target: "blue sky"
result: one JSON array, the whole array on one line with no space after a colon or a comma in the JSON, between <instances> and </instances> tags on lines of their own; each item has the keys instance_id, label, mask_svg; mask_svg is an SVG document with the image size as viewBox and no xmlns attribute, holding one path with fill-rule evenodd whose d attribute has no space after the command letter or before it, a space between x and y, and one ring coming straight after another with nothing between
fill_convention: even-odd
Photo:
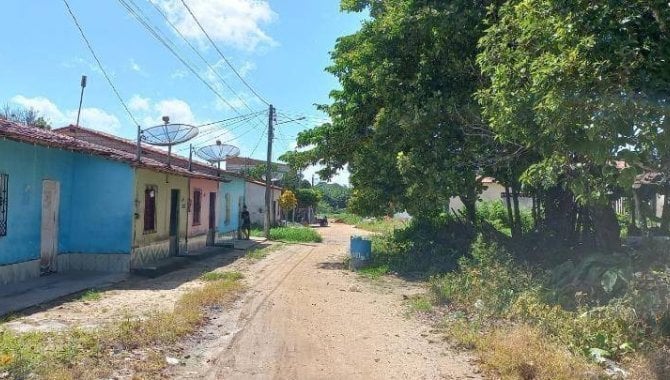
<instances>
[{"instance_id":1,"label":"blue sky","mask_svg":"<svg viewBox=\"0 0 670 380\"><path fill-rule=\"evenodd\" d=\"M134 117L144 128L160 123L161 115L169 115L173 121L198 125L250 113L249 108L261 111L268 108L246 88L208 42L179 0L152 0L187 39L208 61L217 72L212 72L171 27L149 0L122 0L131 5L136 4L151 24L172 44L179 55L191 64L195 71L217 91L223 101L162 45L117 1L68 0L93 47ZM186 0L204 27L231 63L251 86L279 109L279 122L298 116L306 116L307 120L279 125L274 157L293 147L294 136L301 130L325 119L312 104L328 102L328 92L337 86L336 79L324 71L337 37L354 32L360 25L363 15L339 13L339 0L296 1L292 0ZM4 0L0 35L5 36L0 48L0 104L35 108L48 118L55 128L75 122L80 90L80 75L88 75L81 125L131 138L135 135L135 126L113 93L84 43L62 1ZM266 147L262 137L267 116L260 115L252 120L223 127L204 127L194 145L209 145L217 139L239 145L243 154L263 159ZM221 82L219 76L224 78L234 92ZM181 147L177 147L179 153L188 153Z\"/></svg>"}]
</instances>

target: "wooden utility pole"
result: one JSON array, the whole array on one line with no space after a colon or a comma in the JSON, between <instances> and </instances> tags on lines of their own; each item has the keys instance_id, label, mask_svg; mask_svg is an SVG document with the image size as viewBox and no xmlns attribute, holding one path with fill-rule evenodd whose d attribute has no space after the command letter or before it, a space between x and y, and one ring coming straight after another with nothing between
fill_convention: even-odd
<instances>
[{"instance_id":1,"label":"wooden utility pole","mask_svg":"<svg viewBox=\"0 0 670 380\"><path fill-rule=\"evenodd\" d=\"M271 177L272 149L274 130L273 122L275 109L272 104L269 106L268 127L268 138L267 157L265 177L265 183L266 187L265 192L265 213L264 234L267 239L269 239L269 234L271 221L272 201Z\"/></svg>"}]
</instances>

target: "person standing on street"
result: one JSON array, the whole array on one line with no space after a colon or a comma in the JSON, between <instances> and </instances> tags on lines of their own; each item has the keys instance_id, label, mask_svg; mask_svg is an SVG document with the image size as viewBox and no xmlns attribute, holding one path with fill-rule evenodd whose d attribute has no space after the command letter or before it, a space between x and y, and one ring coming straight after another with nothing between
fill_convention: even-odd
<instances>
[{"instance_id":1,"label":"person standing on street","mask_svg":"<svg viewBox=\"0 0 670 380\"><path fill-rule=\"evenodd\" d=\"M246 240L250 240L250 231L251 225L250 214L245 204L241 213L241 216L242 224L241 229L243 234L243 238Z\"/></svg>"}]
</instances>

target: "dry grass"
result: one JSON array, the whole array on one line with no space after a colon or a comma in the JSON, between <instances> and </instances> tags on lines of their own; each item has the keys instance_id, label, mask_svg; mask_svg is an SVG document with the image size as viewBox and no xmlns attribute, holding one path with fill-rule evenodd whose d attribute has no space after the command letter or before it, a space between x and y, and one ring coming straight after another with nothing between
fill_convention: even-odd
<instances>
[{"instance_id":1,"label":"dry grass","mask_svg":"<svg viewBox=\"0 0 670 380\"><path fill-rule=\"evenodd\" d=\"M33 377L47 379L92 379L107 378L121 368L130 368L138 378L158 378L165 365L165 355L161 353L167 350L181 338L195 331L203 322L208 307L223 305L234 299L242 288L240 281L242 275L236 272L215 272L218 274L206 276L210 280L202 286L189 292L180 298L172 312L161 312L142 317L134 317L128 316L119 322L93 331L74 329L65 332L20 334L0 330L0 373L7 372L10 378Z\"/></svg>"},{"instance_id":2,"label":"dry grass","mask_svg":"<svg viewBox=\"0 0 670 380\"><path fill-rule=\"evenodd\" d=\"M655 352L644 355L638 355L633 358L626 364L629 369L629 375L628 379L633 380L659 380L670 379L670 347L663 347L663 348Z\"/></svg>"},{"instance_id":3,"label":"dry grass","mask_svg":"<svg viewBox=\"0 0 670 380\"><path fill-rule=\"evenodd\" d=\"M566 348L556 343L539 329L528 325L502 326L496 327L487 332L475 322L459 320L448 323L446 330L450 338L461 348L477 350L484 368L489 371L493 377L505 380L565 380L598 378L600 371L596 366L590 363L583 357L574 355Z\"/></svg>"},{"instance_id":4,"label":"dry grass","mask_svg":"<svg viewBox=\"0 0 670 380\"><path fill-rule=\"evenodd\" d=\"M480 351L483 362L500 375L502 379L545 380L557 380L588 379L593 378L593 374L597 373L597 369L589 364L581 357L577 357L564 348L555 343L535 327L524 325L494 330L491 334L485 335L479 346L484 349Z\"/></svg>"}]
</instances>

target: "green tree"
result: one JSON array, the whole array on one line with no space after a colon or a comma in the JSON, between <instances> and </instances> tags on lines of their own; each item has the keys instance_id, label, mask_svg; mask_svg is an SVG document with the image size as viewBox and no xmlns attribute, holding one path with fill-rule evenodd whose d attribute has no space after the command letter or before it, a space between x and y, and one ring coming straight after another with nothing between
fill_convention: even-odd
<instances>
[{"instance_id":1,"label":"green tree","mask_svg":"<svg viewBox=\"0 0 670 380\"><path fill-rule=\"evenodd\" d=\"M500 141L528 147L538 159L523 174L524 182L543 190L548 196L544 209L555 212L544 217L552 222L564 215L565 225L559 228L575 230L572 221L580 219L594 226L598 245L605 246L617 241L612 235L616 225L614 213L607 203L618 186L629 190L636 167L644 166L663 167L668 146L666 107L668 97L670 72L666 69L670 51L666 21L670 15L667 4L658 1L592 2L584 0L566 3L558 0L518 0L505 2L501 7L492 7L488 16L489 26L479 44L481 51L478 62L491 85L478 92L484 116ZM620 172L613 165L616 159L625 159L631 166Z\"/></svg>"},{"instance_id":2,"label":"green tree","mask_svg":"<svg viewBox=\"0 0 670 380\"><path fill-rule=\"evenodd\" d=\"M318 174L323 178L329 178L348 163L353 189L350 204L353 210L363 214L381 215L404 209L417 216L429 216L445 211L452 196L461 196L471 220L475 220L475 202L481 187L477 179L482 165L496 155L496 146L480 116L479 106L472 96L481 84L482 77L476 64L477 42L483 33L486 8L492 2L407 0L371 1L342 1L342 10L358 12L368 9L371 16L355 34L340 38L332 55L333 64L327 69L340 80L342 89L331 92L332 104L319 107L331 117L331 122L301 133L298 138L298 146L312 148L305 151L287 153L283 158L296 167L319 163L326 167Z\"/></svg>"}]
</instances>

